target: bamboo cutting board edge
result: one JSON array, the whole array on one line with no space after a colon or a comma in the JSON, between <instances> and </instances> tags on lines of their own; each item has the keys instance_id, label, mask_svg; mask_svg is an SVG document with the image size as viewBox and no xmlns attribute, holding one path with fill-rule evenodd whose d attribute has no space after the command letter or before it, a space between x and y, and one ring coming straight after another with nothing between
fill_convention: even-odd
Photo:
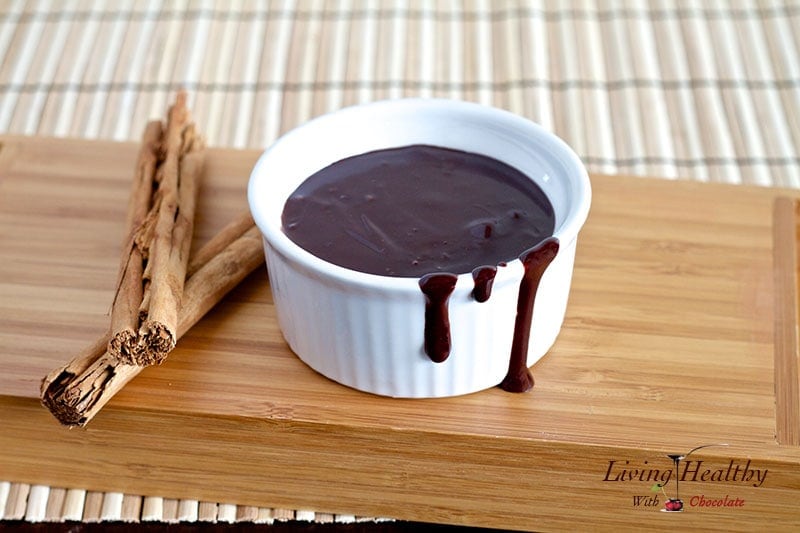
<instances>
[{"instance_id":1,"label":"bamboo cutting board edge","mask_svg":"<svg viewBox=\"0 0 800 533\"><path fill-rule=\"evenodd\" d=\"M722 498L727 492L747 501L749 513L709 511L688 513L678 522L659 512L647 512L630 506L631 496L647 494L650 484L624 483L607 479L610 459L645 465L659 455L649 450L526 439L512 439L371 429L299 422L272 423L252 418L238 419L110 408L102 422L82 430L58 431L33 402L14 399L5 405L4 426L25 428L25 439L16 442L6 433L0 435L0 445L23 444L13 461L0 457L0 468L9 478L34 484L68 480L87 489L252 505L306 509L322 512L383 516L404 520L524 530L567 530L584 521L600 528L659 526L744 531L767 520L778 530L791 530L800 523L794 504L800 479L800 461L791 457L767 459L743 455L741 464L751 458L771 476L768 490L745 485L704 488L704 496ZM725 464L730 458L717 452L697 454L695 460ZM142 436L155 432L170 446L153 449Z\"/></svg>"},{"instance_id":2,"label":"bamboo cutting board edge","mask_svg":"<svg viewBox=\"0 0 800 533\"><path fill-rule=\"evenodd\" d=\"M787 196L779 196L774 203L773 250L775 279L775 315L775 364L776 420L776 441L781 444L796 446L800 445L800 297L798 282L800 282L800 257L798 251L800 244L800 200Z\"/></svg>"}]
</instances>

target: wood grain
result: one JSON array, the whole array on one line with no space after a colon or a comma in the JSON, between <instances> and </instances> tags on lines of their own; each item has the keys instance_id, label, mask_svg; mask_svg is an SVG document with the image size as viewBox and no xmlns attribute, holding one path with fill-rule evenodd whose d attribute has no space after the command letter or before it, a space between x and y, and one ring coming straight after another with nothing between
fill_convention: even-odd
<instances>
[{"instance_id":1,"label":"wood grain","mask_svg":"<svg viewBox=\"0 0 800 533\"><path fill-rule=\"evenodd\" d=\"M776 441L782 444L800 446L800 339L798 339L798 329L800 322L798 283L800 271L800 259L798 245L800 234L800 206L796 198L780 197L775 200L774 209L774 228L773 232L776 305L775 346Z\"/></svg>"},{"instance_id":2,"label":"wood grain","mask_svg":"<svg viewBox=\"0 0 800 533\"><path fill-rule=\"evenodd\" d=\"M280 336L264 271L251 275L183 338L164 366L146 369L84 429L65 431L38 403L39 379L105 330L125 214L114 207L123 204L137 147L133 144L5 137L0 152L0 363L5 371L0 374L0 473L13 481L256 506L520 529L567 530L584 521L609 530L625 525L746 530L766 522L785 531L800 526L796 503L800 482L800 447L776 442L775 369L775 283L773 275L773 200L776 195L796 196L796 192L636 178L593 176L594 201L588 222L581 233L567 318L554 348L532 369L537 385L529 394L517 395L493 389L462 397L436 400L393 400L350 390L313 372L293 356ZM620 465L669 468L668 453L684 453L700 444L729 444L705 449L690 457L710 467L727 468L732 461L769 471L764 483L686 481L679 485L688 509L680 517L633 505L633 496L650 494L651 481L613 481ZM198 209L195 248L246 207L246 181L258 153L210 149ZM722 497L744 498L744 508L728 509L688 506L691 496Z\"/></svg>"}]
</instances>

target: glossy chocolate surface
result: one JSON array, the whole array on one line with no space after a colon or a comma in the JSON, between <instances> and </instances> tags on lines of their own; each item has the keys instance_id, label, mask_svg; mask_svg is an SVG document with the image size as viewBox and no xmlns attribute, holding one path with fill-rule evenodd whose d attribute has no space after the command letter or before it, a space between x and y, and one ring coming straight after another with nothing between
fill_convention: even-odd
<instances>
[{"instance_id":1,"label":"glossy chocolate surface","mask_svg":"<svg viewBox=\"0 0 800 533\"><path fill-rule=\"evenodd\" d=\"M418 277L435 272L468 273L481 266L493 266L516 259L520 253L552 235L554 227L553 209L544 193L526 176L509 165L482 155L432 146L415 145L371 152L338 161L307 178L287 200L282 216L283 230L291 240L314 255L334 264L362 272L395 277Z\"/></svg>"}]
</instances>

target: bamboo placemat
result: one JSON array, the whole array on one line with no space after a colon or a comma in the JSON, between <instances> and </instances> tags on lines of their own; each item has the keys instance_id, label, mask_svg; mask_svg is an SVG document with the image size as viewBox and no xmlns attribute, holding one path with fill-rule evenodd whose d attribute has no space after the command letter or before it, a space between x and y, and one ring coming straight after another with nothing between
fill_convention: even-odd
<instances>
[{"instance_id":1,"label":"bamboo placemat","mask_svg":"<svg viewBox=\"0 0 800 533\"><path fill-rule=\"evenodd\" d=\"M205 502L115 493L106 493L76 489L69 489L20 483L0 482L0 520L23 520L29 522L103 522L232 523L271 524L275 522L291 521L340 524L381 521L386 519L340 514L317 513L310 510L298 510L237 505L228 503Z\"/></svg>"},{"instance_id":2,"label":"bamboo placemat","mask_svg":"<svg viewBox=\"0 0 800 533\"><path fill-rule=\"evenodd\" d=\"M532 119L561 136L577 151L591 172L800 188L800 4L795 2L713 1L500 1L278 0L272 1L158 0L0 0L0 133L138 141L147 119L161 117L179 87L189 90L192 113L211 146L265 148L282 133L316 115L348 105L377 99L413 96L464 99L501 107ZM0 518L31 520L271 521L284 518L328 522L358 520L352 516L321 515L310 511L244 507L228 503L200 502L0 482Z\"/></svg>"}]
</instances>

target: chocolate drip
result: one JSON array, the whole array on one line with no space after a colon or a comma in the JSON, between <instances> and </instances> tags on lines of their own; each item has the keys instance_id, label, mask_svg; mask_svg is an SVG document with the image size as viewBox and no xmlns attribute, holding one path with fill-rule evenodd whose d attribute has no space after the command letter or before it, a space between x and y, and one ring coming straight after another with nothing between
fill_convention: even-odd
<instances>
[{"instance_id":1,"label":"chocolate drip","mask_svg":"<svg viewBox=\"0 0 800 533\"><path fill-rule=\"evenodd\" d=\"M524 268L524 274L520 284L514 333L507 375L500 385L501 389L511 392L524 392L532 388L534 383L533 377L527 367L527 358L534 304L536 293L542 276L548 266L556 256L559 248L559 242L557 238L551 236L519 256Z\"/></svg>"},{"instance_id":2,"label":"chocolate drip","mask_svg":"<svg viewBox=\"0 0 800 533\"><path fill-rule=\"evenodd\" d=\"M423 276L419 282L420 287L426 298L424 337L424 348L426 353L432 361L439 363L445 361L449 355L451 347L450 325L449 321L448 304L449 296L454 290L457 279L457 275L446 273L436 273Z\"/></svg>"},{"instance_id":3,"label":"chocolate drip","mask_svg":"<svg viewBox=\"0 0 800 533\"><path fill-rule=\"evenodd\" d=\"M497 271L497 267L491 266L482 266L472 270L472 275L474 282L474 288L472 294L474 299L478 302L485 302L490 298L493 284Z\"/></svg>"}]
</instances>

